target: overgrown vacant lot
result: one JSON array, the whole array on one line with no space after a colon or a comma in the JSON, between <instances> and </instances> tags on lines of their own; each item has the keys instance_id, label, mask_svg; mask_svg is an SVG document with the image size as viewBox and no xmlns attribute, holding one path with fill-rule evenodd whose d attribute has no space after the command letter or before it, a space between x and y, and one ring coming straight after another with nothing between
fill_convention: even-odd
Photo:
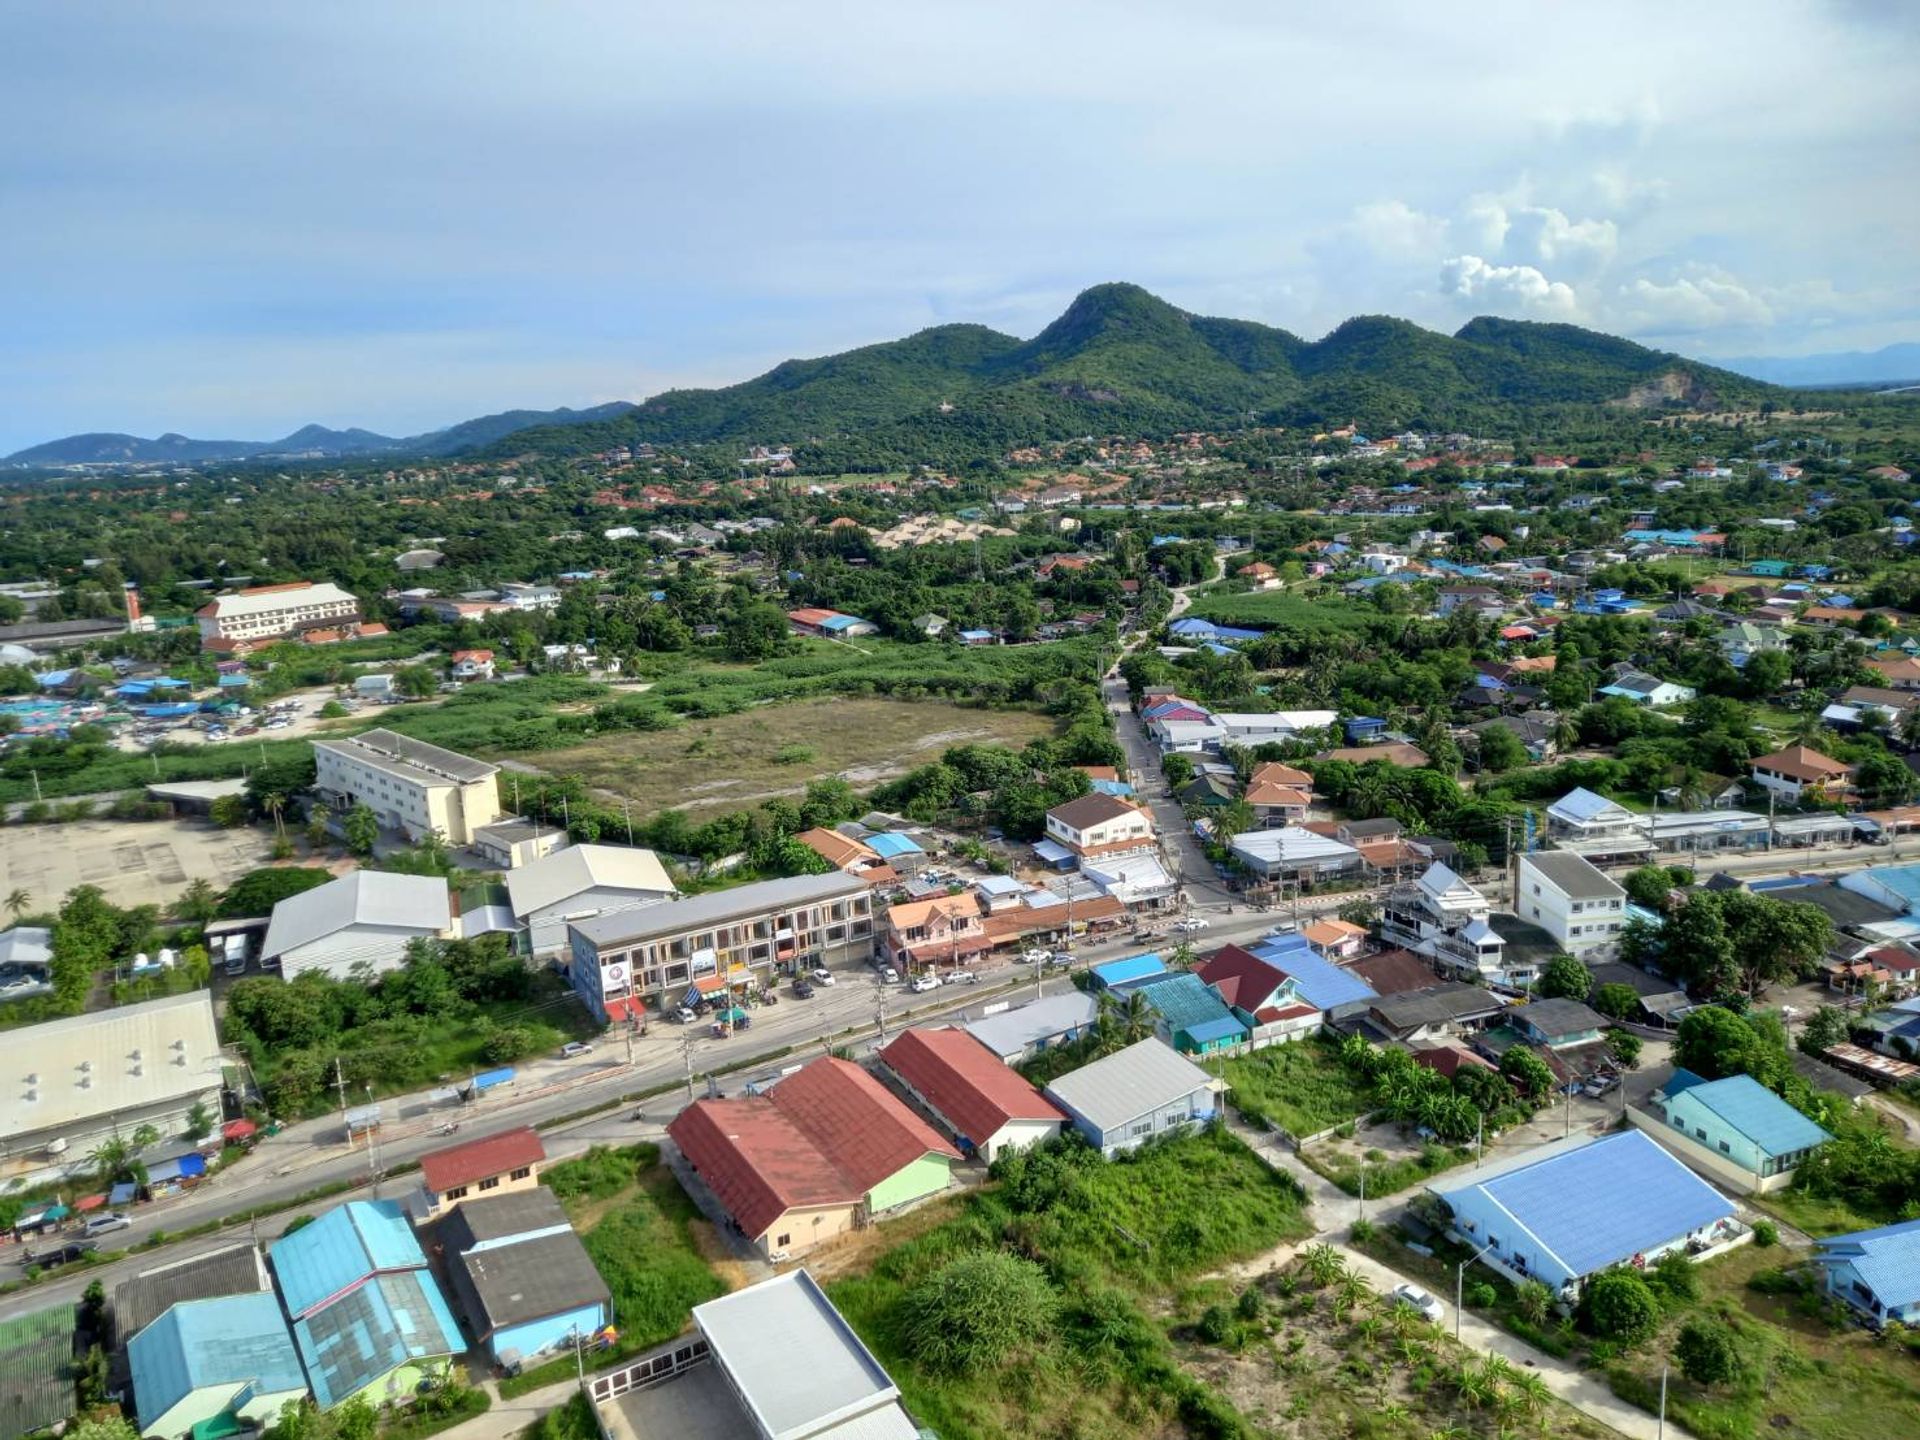
<instances>
[{"instance_id":1,"label":"overgrown vacant lot","mask_svg":"<svg viewBox=\"0 0 1920 1440\"><path fill-rule=\"evenodd\" d=\"M937 700L907 701L873 697L826 697L765 706L710 719L691 719L669 730L612 733L536 757L540 768L556 775L574 775L650 813L661 808L741 808L780 795L799 795L810 780L841 774L863 788L937 759L948 746L970 743L1003 743L1015 748L1058 732L1053 719L1030 711L970 707Z\"/></svg>"}]
</instances>

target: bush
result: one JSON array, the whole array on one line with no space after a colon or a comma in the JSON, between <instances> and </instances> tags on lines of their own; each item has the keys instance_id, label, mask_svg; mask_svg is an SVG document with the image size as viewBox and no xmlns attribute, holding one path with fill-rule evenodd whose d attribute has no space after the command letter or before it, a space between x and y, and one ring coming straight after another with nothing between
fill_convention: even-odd
<instances>
[{"instance_id":1,"label":"bush","mask_svg":"<svg viewBox=\"0 0 1920 1440\"><path fill-rule=\"evenodd\" d=\"M1199 1338L1206 1343L1214 1345L1225 1345L1234 1333L1233 1318L1225 1305L1217 1303L1208 1307L1203 1313L1196 1328Z\"/></svg>"},{"instance_id":2,"label":"bush","mask_svg":"<svg viewBox=\"0 0 1920 1440\"><path fill-rule=\"evenodd\" d=\"M1481 1309L1492 1307L1498 1300L1498 1291L1491 1283L1484 1281L1477 1281L1470 1286L1466 1287L1464 1296L1466 1304L1472 1308Z\"/></svg>"},{"instance_id":3,"label":"bush","mask_svg":"<svg viewBox=\"0 0 1920 1440\"><path fill-rule=\"evenodd\" d=\"M910 1291L902 1300L901 1331L907 1349L921 1366L931 1371L958 1374L996 1368L1018 1350L1040 1345L1051 1335L1059 1309L1058 1298L1044 1271L1036 1264L1001 1251L980 1251L953 1261Z\"/></svg>"},{"instance_id":4,"label":"bush","mask_svg":"<svg viewBox=\"0 0 1920 1440\"><path fill-rule=\"evenodd\" d=\"M1594 1278L1587 1286L1581 1302L1581 1318L1591 1333L1602 1339L1629 1345L1643 1340L1652 1334L1660 1322L1661 1310L1653 1291L1639 1274L1627 1269L1612 1269Z\"/></svg>"},{"instance_id":5,"label":"bush","mask_svg":"<svg viewBox=\"0 0 1920 1440\"><path fill-rule=\"evenodd\" d=\"M1736 1338L1730 1327L1720 1321L1704 1317L1691 1320L1680 1330L1673 1353L1683 1373L1689 1380L1704 1386L1728 1383L1738 1377L1741 1367Z\"/></svg>"},{"instance_id":6,"label":"bush","mask_svg":"<svg viewBox=\"0 0 1920 1440\"><path fill-rule=\"evenodd\" d=\"M1779 1234L1777 1226L1769 1220L1758 1220L1753 1226L1753 1244L1759 1248L1769 1248L1778 1244Z\"/></svg>"},{"instance_id":7,"label":"bush","mask_svg":"<svg viewBox=\"0 0 1920 1440\"><path fill-rule=\"evenodd\" d=\"M1683 1251L1670 1251L1662 1255L1647 1274L1651 1286L1666 1295L1670 1300L1680 1303L1689 1302L1699 1298L1698 1271Z\"/></svg>"}]
</instances>

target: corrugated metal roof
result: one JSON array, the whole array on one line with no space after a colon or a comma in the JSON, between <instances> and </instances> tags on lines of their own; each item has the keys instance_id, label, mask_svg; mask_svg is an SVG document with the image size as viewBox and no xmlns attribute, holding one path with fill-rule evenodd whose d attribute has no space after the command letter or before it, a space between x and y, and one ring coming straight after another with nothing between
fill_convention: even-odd
<instances>
[{"instance_id":1,"label":"corrugated metal roof","mask_svg":"<svg viewBox=\"0 0 1920 1440\"><path fill-rule=\"evenodd\" d=\"M130 1112L201 1094L222 1084L222 1065L209 992L199 991L22 1027L6 1034L8 1084L0 1093L0 1135L19 1138L57 1129L89 1118Z\"/></svg>"},{"instance_id":2,"label":"corrugated metal roof","mask_svg":"<svg viewBox=\"0 0 1920 1440\"><path fill-rule=\"evenodd\" d=\"M1216 1026L1224 1020L1232 1031L1244 1031L1244 1027L1234 1019L1221 999L1198 975L1188 972L1177 972L1151 981L1139 988L1148 1003L1161 1015L1172 1032L1195 1034L1197 1027Z\"/></svg>"},{"instance_id":3,"label":"corrugated metal roof","mask_svg":"<svg viewBox=\"0 0 1920 1440\"><path fill-rule=\"evenodd\" d=\"M1059 1077L1047 1087L1046 1094L1105 1133L1118 1131L1136 1118L1177 1102L1213 1084L1209 1074L1156 1038L1149 1038Z\"/></svg>"},{"instance_id":4,"label":"corrugated metal roof","mask_svg":"<svg viewBox=\"0 0 1920 1440\"><path fill-rule=\"evenodd\" d=\"M970 1022L964 1028L994 1053L1003 1057L1019 1055L1036 1044L1083 1028L1092 1023L1097 1013L1097 1002L1090 996L1077 990L1072 990Z\"/></svg>"},{"instance_id":5,"label":"corrugated metal roof","mask_svg":"<svg viewBox=\"0 0 1920 1440\"><path fill-rule=\"evenodd\" d=\"M1166 972L1165 964L1157 953L1148 953L1107 962L1091 967L1092 977L1102 986L1110 987Z\"/></svg>"},{"instance_id":6,"label":"corrugated metal roof","mask_svg":"<svg viewBox=\"0 0 1920 1440\"><path fill-rule=\"evenodd\" d=\"M445 879L377 871L357 871L276 903L262 950L263 959L279 956L357 925L414 930L425 935L447 930L451 915L448 889Z\"/></svg>"},{"instance_id":7,"label":"corrugated metal roof","mask_svg":"<svg viewBox=\"0 0 1920 1440\"><path fill-rule=\"evenodd\" d=\"M508 872L505 881L514 916L519 919L592 889L602 889L663 896L675 893L677 889L658 856L651 850L599 844L577 844Z\"/></svg>"},{"instance_id":8,"label":"corrugated metal roof","mask_svg":"<svg viewBox=\"0 0 1920 1440\"><path fill-rule=\"evenodd\" d=\"M1842 1260L1850 1262L1884 1307L1900 1307L1920 1300L1920 1220L1909 1221L1815 1241L1816 1258L1823 1261Z\"/></svg>"},{"instance_id":9,"label":"corrugated metal roof","mask_svg":"<svg viewBox=\"0 0 1920 1440\"><path fill-rule=\"evenodd\" d=\"M1254 947L1254 953L1293 980L1302 998L1324 1011L1339 1005L1377 999L1377 992L1362 978L1321 958L1308 948L1295 948L1263 943Z\"/></svg>"},{"instance_id":10,"label":"corrugated metal roof","mask_svg":"<svg viewBox=\"0 0 1920 1440\"><path fill-rule=\"evenodd\" d=\"M350 1201L322 1214L313 1223L273 1241L267 1252L289 1314L299 1316L379 1270L397 1270L425 1266L426 1261L398 1201Z\"/></svg>"},{"instance_id":11,"label":"corrugated metal roof","mask_svg":"<svg viewBox=\"0 0 1920 1440\"><path fill-rule=\"evenodd\" d=\"M345 1296L295 1323L293 1332L317 1400L324 1409L347 1398L402 1365L459 1353L467 1347L433 1278L423 1269L378 1275Z\"/></svg>"},{"instance_id":12,"label":"corrugated metal roof","mask_svg":"<svg viewBox=\"0 0 1920 1440\"><path fill-rule=\"evenodd\" d=\"M923 848L909 837L895 832L878 832L867 836L865 840L866 845L884 858L889 860L908 855L924 854Z\"/></svg>"},{"instance_id":13,"label":"corrugated metal roof","mask_svg":"<svg viewBox=\"0 0 1920 1440\"><path fill-rule=\"evenodd\" d=\"M1828 1132L1749 1075L1735 1075L1711 1082L1680 1068L1665 1088L1670 1097L1681 1092L1758 1146L1767 1155L1778 1156L1812 1148L1834 1138Z\"/></svg>"},{"instance_id":14,"label":"corrugated metal roof","mask_svg":"<svg viewBox=\"0 0 1920 1440\"><path fill-rule=\"evenodd\" d=\"M1003 1063L998 1055L962 1029L909 1029L880 1051L881 1060L975 1147L982 1146L1012 1120L1057 1121L1065 1119L1060 1110L1026 1079Z\"/></svg>"},{"instance_id":15,"label":"corrugated metal roof","mask_svg":"<svg viewBox=\"0 0 1920 1440\"><path fill-rule=\"evenodd\" d=\"M570 927L597 947L622 946L655 937L715 925L769 911L851 898L866 893L867 887L860 878L836 872L829 875L799 876L751 883L732 888L593 917Z\"/></svg>"},{"instance_id":16,"label":"corrugated metal roof","mask_svg":"<svg viewBox=\"0 0 1920 1440\"><path fill-rule=\"evenodd\" d=\"M429 1191L439 1192L545 1161L546 1153L540 1136L530 1126L521 1126L422 1155L420 1162L423 1183Z\"/></svg>"},{"instance_id":17,"label":"corrugated metal roof","mask_svg":"<svg viewBox=\"0 0 1920 1440\"><path fill-rule=\"evenodd\" d=\"M150 1426L181 1400L200 1388L250 1384L260 1394L307 1390L307 1380L276 1296L267 1292L188 1301L175 1305L133 1339L127 1347L137 1409L143 1426Z\"/></svg>"}]
</instances>

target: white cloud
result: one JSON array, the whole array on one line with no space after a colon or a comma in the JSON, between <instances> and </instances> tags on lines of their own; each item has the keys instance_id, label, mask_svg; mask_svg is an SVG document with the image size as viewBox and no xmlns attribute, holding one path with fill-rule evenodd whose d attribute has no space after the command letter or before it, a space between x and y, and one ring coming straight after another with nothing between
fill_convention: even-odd
<instances>
[{"instance_id":1,"label":"white cloud","mask_svg":"<svg viewBox=\"0 0 1920 1440\"><path fill-rule=\"evenodd\" d=\"M1498 265L1470 253L1445 260L1440 267L1440 291L1446 296L1496 310L1512 310L1560 318L1570 318L1579 310L1578 297L1571 285L1551 279L1532 265Z\"/></svg>"},{"instance_id":2,"label":"white cloud","mask_svg":"<svg viewBox=\"0 0 1920 1440\"><path fill-rule=\"evenodd\" d=\"M1618 288L1617 307L1611 307L1615 321L1633 329L1659 335L1690 335L1704 332L1766 327L1774 321L1773 309L1762 296L1723 271L1700 269L1663 282L1641 277Z\"/></svg>"},{"instance_id":3,"label":"white cloud","mask_svg":"<svg viewBox=\"0 0 1920 1440\"><path fill-rule=\"evenodd\" d=\"M1386 258L1427 260L1441 245L1447 229L1447 221L1442 217L1426 214L1397 199L1366 204L1356 207L1347 228L1350 234L1374 253Z\"/></svg>"}]
</instances>

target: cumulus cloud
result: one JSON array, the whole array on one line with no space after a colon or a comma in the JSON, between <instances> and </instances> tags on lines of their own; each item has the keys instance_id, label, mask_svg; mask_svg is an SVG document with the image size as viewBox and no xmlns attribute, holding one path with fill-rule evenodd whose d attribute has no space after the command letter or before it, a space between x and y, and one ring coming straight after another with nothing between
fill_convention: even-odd
<instances>
[{"instance_id":1,"label":"cumulus cloud","mask_svg":"<svg viewBox=\"0 0 1920 1440\"><path fill-rule=\"evenodd\" d=\"M1549 267L1591 274L1610 264L1620 246L1619 226L1610 218L1575 219L1557 207L1522 203L1500 195L1482 194L1472 197L1461 210L1455 229L1461 243L1475 253L1534 268Z\"/></svg>"},{"instance_id":2,"label":"cumulus cloud","mask_svg":"<svg viewBox=\"0 0 1920 1440\"><path fill-rule=\"evenodd\" d=\"M1723 271L1702 269L1664 282L1640 277L1618 288L1615 309L1619 320L1632 328L1660 335L1686 335L1712 331L1763 327L1772 323L1775 314L1765 298Z\"/></svg>"},{"instance_id":3,"label":"cumulus cloud","mask_svg":"<svg viewBox=\"0 0 1920 1440\"><path fill-rule=\"evenodd\" d=\"M1440 267L1440 291L1447 296L1489 309L1513 311L1566 319L1578 312L1578 298L1572 285L1552 279L1532 265L1500 265L1469 253L1445 260Z\"/></svg>"},{"instance_id":4,"label":"cumulus cloud","mask_svg":"<svg viewBox=\"0 0 1920 1440\"><path fill-rule=\"evenodd\" d=\"M1374 253L1386 258L1427 260L1440 247L1447 229L1447 220L1419 211L1401 200L1395 199L1356 206L1347 228L1349 234Z\"/></svg>"}]
</instances>

